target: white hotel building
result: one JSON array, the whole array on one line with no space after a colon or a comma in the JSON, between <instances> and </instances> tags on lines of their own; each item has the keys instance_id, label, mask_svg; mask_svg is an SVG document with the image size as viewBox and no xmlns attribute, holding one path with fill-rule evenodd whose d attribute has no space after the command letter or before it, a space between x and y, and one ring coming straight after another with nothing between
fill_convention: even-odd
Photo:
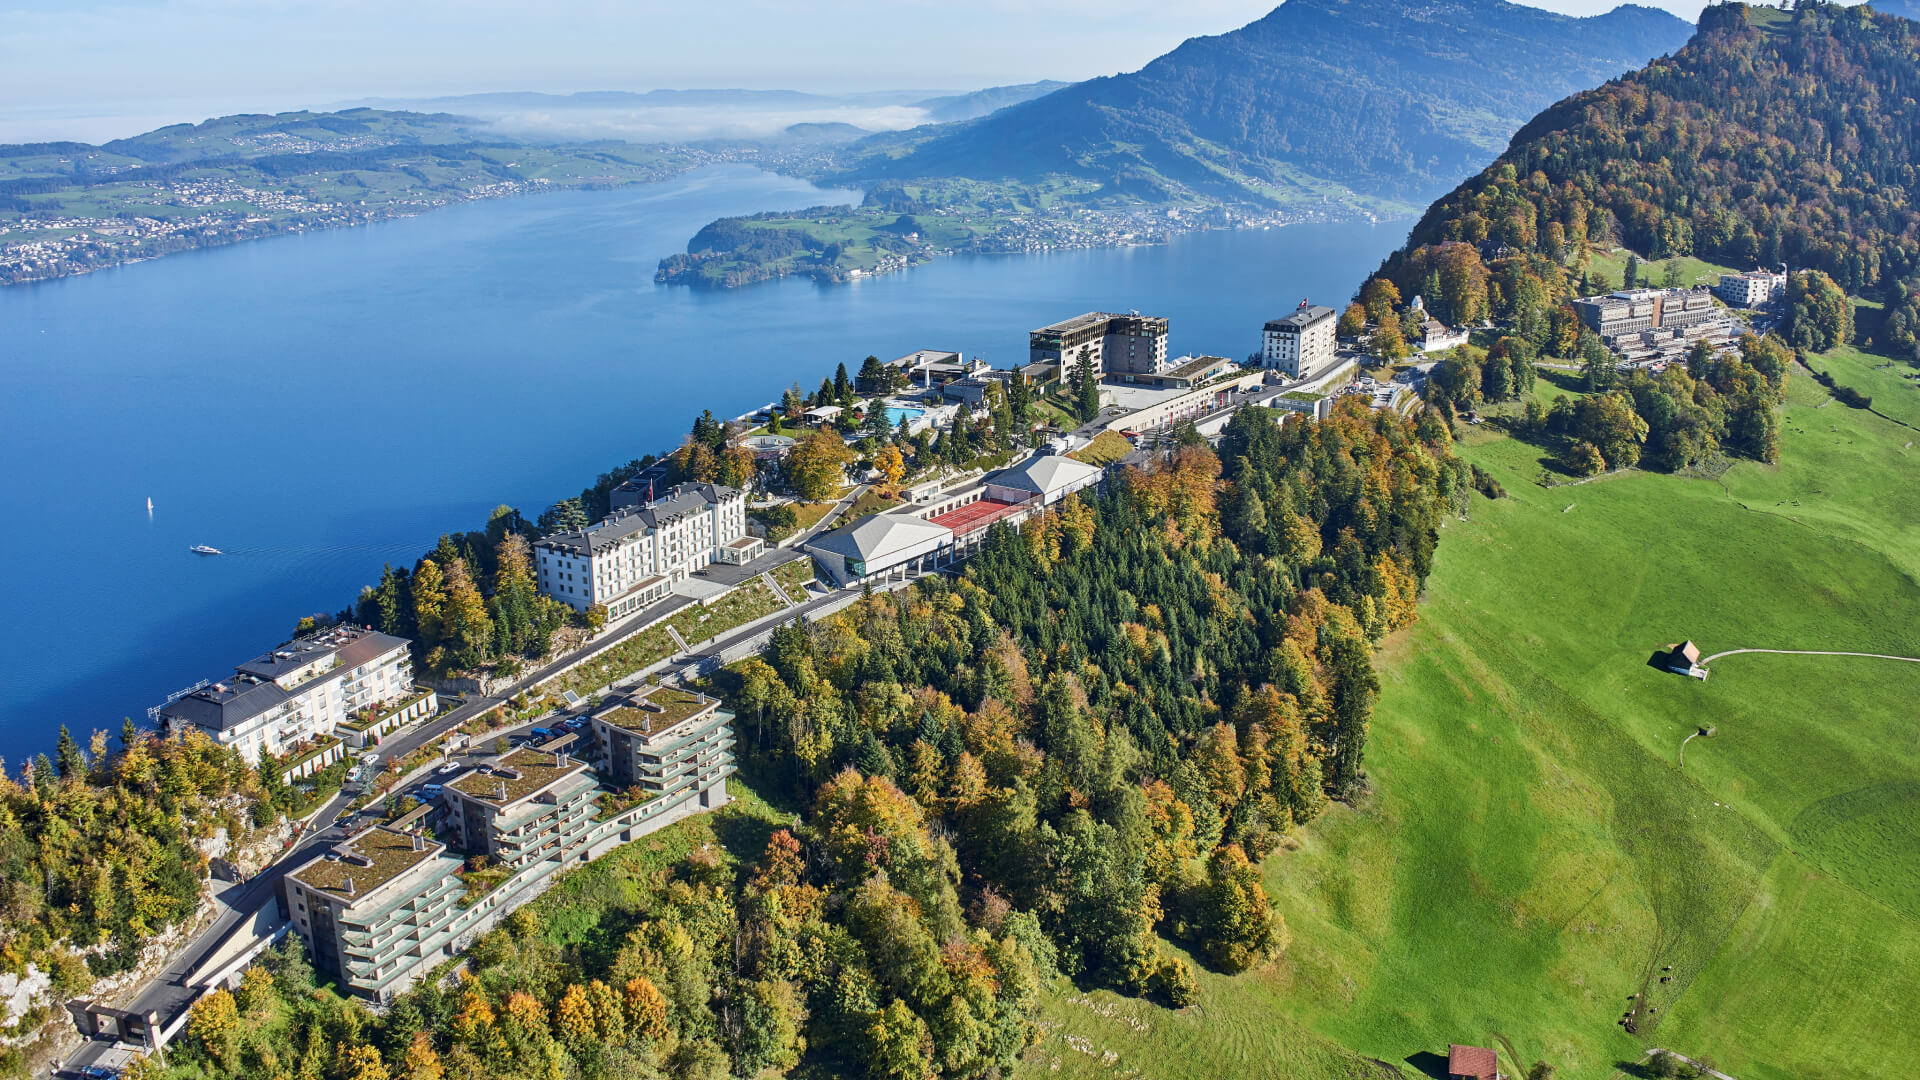
<instances>
[{"instance_id":1,"label":"white hotel building","mask_svg":"<svg viewBox=\"0 0 1920 1080\"><path fill-rule=\"evenodd\" d=\"M681 484L650 504L621 508L594 526L552 535L536 543L538 591L581 611L603 604L610 619L619 619L668 596L675 582L714 562L744 563L758 554L764 542L747 535L745 493L719 484Z\"/></svg>"},{"instance_id":2,"label":"white hotel building","mask_svg":"<svg viewBox=\"0 0 1920 1080\"><path fill-rule=\"evenodd\" d=\"M250 762L259 762L263 754L277 756L313 740L327 739L358 710L394 702L414 694L407 640L353 626L339 626L289 643L238 666L232 678L212 683L160 706L155 713L171 735L196 727L221 745L235 748ZM405 721L432 714L436 704L430 693L407 707ZM345 753L335 747L322 759L308 764L316 770Z\"/></svg>"},{"instance_id":3,"label":"white hotel building","mask_svg":"<svg viewBox=\"0 0 1920 1080\"><path fill-rule=\"evenodd\" d=\"M1269 321L1264 325L1261 357L1263 366L1297 378L1311 378L1337 363L1336 316L1332 308L1303 302L1291 315Z\"/></svg>"}]
</instances>

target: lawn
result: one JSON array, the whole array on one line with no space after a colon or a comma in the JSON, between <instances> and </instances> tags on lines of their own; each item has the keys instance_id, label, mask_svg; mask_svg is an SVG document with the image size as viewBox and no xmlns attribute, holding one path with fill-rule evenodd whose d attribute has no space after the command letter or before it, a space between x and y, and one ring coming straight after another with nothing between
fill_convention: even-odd
<instances>
[{"instance_id":1,"label":"lawn","mask_svg":"<svg viewBox=\"0 0 1920 1080\"><path fill-rule=\"evenodd\" d=\"M1069 989L1049 998L1048 1019L1061 1026L1029 1056L1039 1070L1069 1074L1352 1076L1355 1054L1431 1074L1449 1042L1512 1043L1521 1058L1551 1061L1563 1077L1604 1079L1654 1045L1711 1056L1740 1080L1903 1077L1920 1049L1920 872L1911 855L1920 819L1920 745L1914 734L1920 663L1746 654L1715 660L1704 684L1650 667L1656 648L1691 637L1709 654L1741 646L1920 654L1920 478L1906 428L1835 403L1801 374L1786 410L1781 467L1739 463L1720 482L1637 473L1575 488L1540 489L1538 448L1477 429L1461 452L1501 481L1510 499L1473 498L1472 519L1447 523L1420 623L1388 643L1379 661L1383 688L1369 743L1370 798L1322 817L1264 867L1293 943L1279 964L1232 979L1204 975L1201 1004L1183 1014L1096 994L1088 1007ZM1637 1037L1616 1023L1644 990ZM1676 761L1681 739L1703 725L1717 734L1688 744L1684 770Z\"/></svg>"},{"instance_id":2,"label":"lawn","mask_svg":"<svg viewBox=\"0 0 1920 1080\"><path fill-rule=\"evenodd\" d=\"M1689 256L1678 259L1682 285L1690 286L1698 284L1717 285L1721 273L1736 273L1752 267L1735 268L1709 262ZM1590 259L1588 271L1605 274L1612 288L1621 288L1628 252L1623 249L1616 252L1594 254ZM1666 260L1649 260L1643 257L1640 261L1640 280L1636 287L1660 286L1664 283Z\"/></svg>"},{"instance_id":3,"label":"lawn","mask_svg":"<svg viewBox=\"0 0 1920 1080\"><path fill-rule=\"evenodd\" d=\"M1105 431L1096 436L1085 446L1069 455L1076 460L1089 464L1103 467L1123 458L1133 450L1133 446L1124 436L1112 431Z\"/></svg>"},{"instance_id":4,"label":"lawn","mask_svg":"<svg viewBox=\"0 0 1920 1080\"><path fill-rule=\"evenodd\" d=\"M717 844L731 862L758 858L773 830L791 825L795 818L772 807L737 778L728 779L729 804L711 813L697 814L617 848L593 862L568 873L529 907L548 938L561 947L620 942L627 928L648 908L665 872L698 848Z\"/></svg>"}]
</instances>

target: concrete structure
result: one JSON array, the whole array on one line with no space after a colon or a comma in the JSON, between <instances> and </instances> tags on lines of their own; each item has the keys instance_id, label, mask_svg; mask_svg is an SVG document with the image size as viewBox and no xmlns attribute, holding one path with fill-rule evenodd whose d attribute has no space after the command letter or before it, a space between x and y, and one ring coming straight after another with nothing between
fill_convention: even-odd
<instances>
[{"instance_id":1,"label":"concrete structure","mask_svg":"<svg viewBox=\"0 0 1920 1080\"><path fill-rule=\"evenodd\" d=\"M595 526L552 535L535 544L538 590L582 612L596 604L606 606L610 620L628 616L668 596L675 584L701 568L721 560L726 546L748 535L743 492L715 484L681 484L649 504L619 509Z\"/></svg>"},{"instance_id":2,"label":"concrete structure","mask_svg":"<svg viewBox=\"0 0 1920 1080\"><path fill-rule=\"evenodd\" d=\"M364 830L286 876L284 898L293 929L308 940L315 963L354 995L386 1002L442 961L458 953L506 913L543 892L563 870L688 815L726 802L724 779L733 772L731 718L714 699L693 695L699 705L635 738L622 711L637 708L630 700L594 716L594 748L618 748L608 765L613 776L646 792L644 800L602 791L586 762L571 755L577 737L567 735L491 758L444 785L436 799L391 822ZM663 704L684 691L654 690Z\"/></svg>"},{"instance_id":3,"label":"concrete structure","mask_svg":"<svg viewBox=\"0 0 1920 1080\"><path fill-rule=\"evenodd\" d=\"M1714 307L1712 293L1704 286L1689 288L1627 290L1573 301L1583 324L1599 335L1605 345L1616 352L1628 365L1655 366L1682 360L1696 342L1705 340L1717 350L1729 349L1738 329L1732 320Z\"/></svg>"},{"instance_id":4,"label":"concrete structure","mask_svg":"<svg viewBox=\"0 0 1920 1080\"><path fill-rule=\"evenodd\" d=\"M1109 387L1113 401L1128 412L1105 423L1104 430L1139 433L1170 426L1189 419L1194 419L1233 403L1235 395L1263 384L1267 376L1260 370L1251 370L1234 377L1215 381L1195 389L1161 391L1117 385Z\"/></svg>"},{"instance_id":5,"label":"concrete structure","mask_svg":"<svg viewBox=\"0 0 1920 1080\"><path fill-rule=\"evenodd\" d=\"M1758 308L1774 300L1784 297L1787 286L1787 275L1784 271L1756 270L1740 274L1722 274L1714 291L1730 307L1749 309Z\"/></svg>"},{"instance_id":6,"label":"concrete structure","mask_svg":"<svg viewBox=\"0 0 1920 1080\"><path fill-rule=\"evenodd\" d=\"M1689 288L1624 290L1604 295L1582 298L1572 302L1583 323L1611 347L1614 339L1652 329L1680 329L1715 318L1711 293L1704 287Z\"/></svg>"},{"instance_id":7,"label":"concrete structure","mask_svg":"<svg viewBox=\"0 0 1920 1080\"><path fill-rule=\"evenodd\" d=\"M1029 332L1029 363L1038 364L1054 363L1067 378L1085 361L1090 361L1099 374L1156 374L1167 369L1167 340L1170 324L1168 318L1103 312L1089 312Z\"/></svg>"},{"instance_id":8,"label":"concrete structure","mask_svg":"<svg viewBox=\"0 0 1920 1080\"><path fill-rule=\"evenodd\" d=\"M1264 325L1261 358L1262 365L1296 378L1311 378L1337 362L1335 331L1338 318L1332 308L1322 305L1311 305L1304 298L1294 313L1268 322Z\"/></svg>"},{"instance_id":9,"label":"concrete structure","mask_svg":"<svg viewBox=\"0 0 1920 1080\"><path fill-rule=\"evenodd\" d=\"M1236 370L1238 365L1232 360L1215 356L1183 356L1168 362L1163 371L1151 373L1123 373L1109 377L1110 381L1121 384L1146 386L1165 389L1193 389Z\"/></svg>"},{"instance_id":10,"label":"concrete structure","mask_svg":"<svg viewBox=\"0 0 1920 1080\"><path fill-rule=\"evenodd\" d=\"M222 745L234 748L251 763L265 756L281 757L331 740L352 715L414 695L412 670L407 640L358 627L339 626L290 642L238 666L232 678L207 684L158 707L153 714L169 734L177 735L190 728L200 730ZM314 771L344 755L337 745L327 750L326 760L309 759Z\"/></svg>"},{"instance_id":11,"label":"concrete structure","mask_svg":"<svg viewBox=\"0 0 1920 1080\"><path fill-rule=\"evenodd\" d=\"M909 384L928 389L937 388L987 369L984 361L967 361L959 351L918 350L887 362L887 366L901 371L906 377ZM862 393L882 393L882 388L867 389L863 387Z\"/></svg>"},{"instance_id":12,"label":"concrete structure","mask_svg":"<svg viewBox=\"0 0 1920 1080\"><path fill-rule=\"evenodd\" d=\"M600 756L613 785L642 793L650 801L690 797L704 810L726 803L725 778L734 771L732 714L719 708L718 699L677 687L650 688L609 704L591 716L590 724Z\"/></svg>"}]
</instances>

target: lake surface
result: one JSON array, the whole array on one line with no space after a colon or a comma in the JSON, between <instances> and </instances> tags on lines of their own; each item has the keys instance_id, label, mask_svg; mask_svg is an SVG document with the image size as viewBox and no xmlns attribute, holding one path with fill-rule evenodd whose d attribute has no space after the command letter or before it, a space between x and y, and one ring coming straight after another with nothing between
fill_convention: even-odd
<instances>
[{"instance_id":1,"label":"lake surface","mask_svg":"<svg viewBox=\"0 0 1920 1080\"><path fill-rule=\"evenodd\" d=\"M857 198L743 167L717 167L648 187L477 202L401 221L201 251L59 281L0 290L0 486L13 519L1 542L10 611L0 630L0 753L11 762L52 747L55 725L111 730L176 690L278 644L302 614L342 609L390 562L411 564L443 531L480 528L490 507L507 502L532 516L613 465L676 445L702 408L730 417L775 399L793 381L811 389L838 364L932 348L959 350L1005 367L1024 360L1026 330L1089 308L1169 315L1173 352L1244 357L1258 348L1261 323L1310 298L1338 305L1405 235L1405 225L1307 225L1261 231L1193 234L1161 247L946 259L907 272L829 288L796 279L707 294L652 284L654 265L714 217ZM195 543L225 549L223 558L188 553Z\"/></svg>"}]
</instances>

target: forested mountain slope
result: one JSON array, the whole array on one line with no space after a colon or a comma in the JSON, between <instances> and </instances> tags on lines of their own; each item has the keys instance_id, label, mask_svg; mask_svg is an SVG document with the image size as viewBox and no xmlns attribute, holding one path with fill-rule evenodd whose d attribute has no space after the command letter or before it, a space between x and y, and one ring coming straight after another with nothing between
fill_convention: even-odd
<instances>
[{"instance_id":1,"label":"forested mountain slope","mask_svg":"<svg viewBox=\"0 0 1920 1080\"><path fill-rule=\"evenodd\" d=\"M901 156L874 156L853 169L855 176L1017 178L1062 174L1098 178L1136 193L1186 189L1220 195L1277 199L1306 192L1315 178L1362 192L1424 201L1498 152L1514 129L1548 103L1680 46L1688 32L1682 20L1651 8L1623 6L1601 16L1579 19L1498 0L1290 0L1259 21L1227 34L1192 39L1137 72L1090 80L936 136ZM875 144L899 155L898 138Z\"/></svg>"},{"instance_id":2,"label":"forested mountain slope","mask_svg":"<svg viewBox=\"0 0 1920 1080\"><path fill-rule=\"evenodd\" d=\"M1514 253L1574 267L1588 250L1617 244L1655 258L1690 254L1734 266L1781 263L1827 273L1847 292L1886 297L1894 305L1886 342L1913 351L1913 284L1920 271L1920 175L1913 164L1920 136L1920 24L1860 7L1811 2L1791 13L1732 4L1707 9L1696 37L1672 57L1561 102L1525 125L1501 158L1431 207L1384 271L1399 284L1416 290L1451 242L1463 241L1488 258ZM1494 270L1490 296L1495 314L1515 300L1514 276ZM1488 274L1478 258L1450 257L1466 263L1451 279L1470 293Z\"/></svg>"}]
</instances>

